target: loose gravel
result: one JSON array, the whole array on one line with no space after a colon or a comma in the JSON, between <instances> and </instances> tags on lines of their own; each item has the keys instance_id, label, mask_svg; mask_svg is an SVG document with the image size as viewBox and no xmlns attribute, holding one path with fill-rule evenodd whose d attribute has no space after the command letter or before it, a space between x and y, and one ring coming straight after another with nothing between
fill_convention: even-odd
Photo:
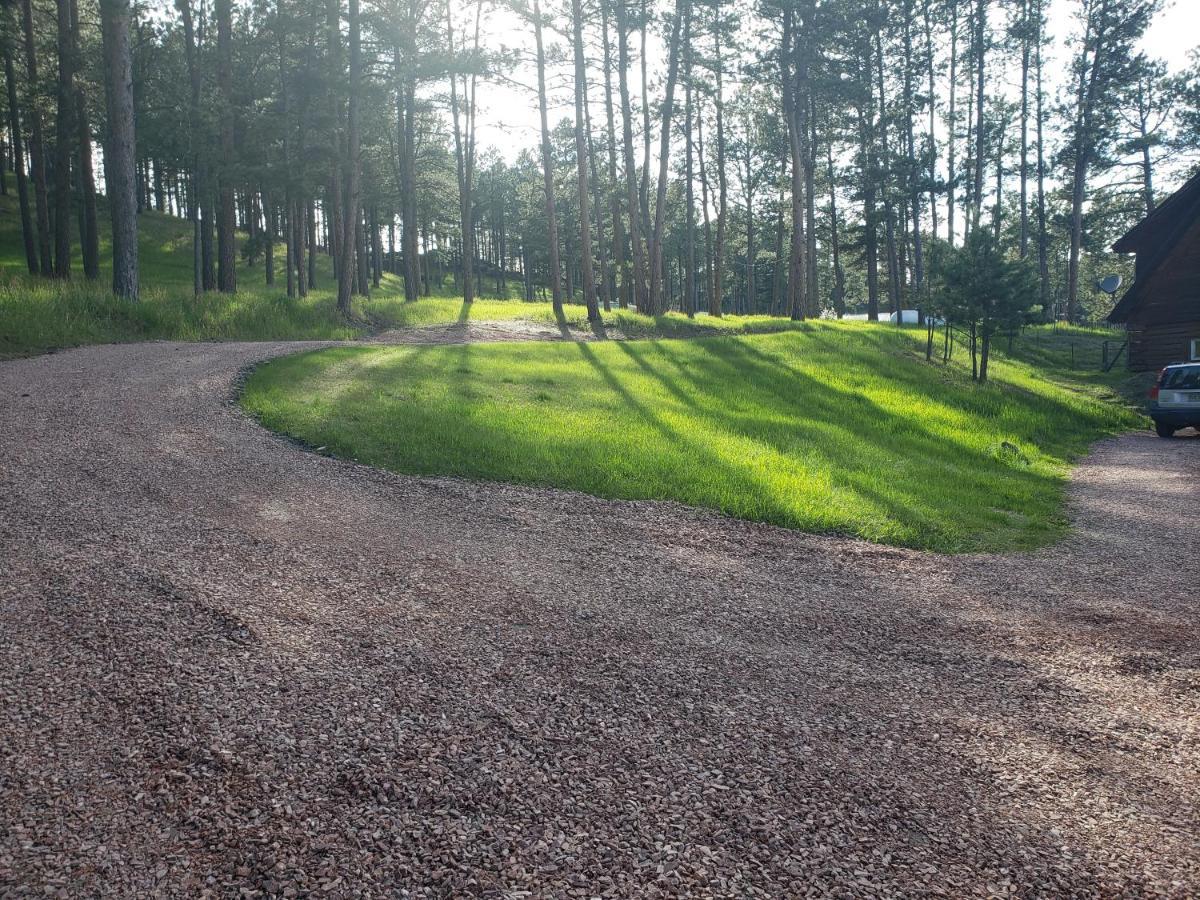
<instances>
[{"instance_id":1,"label":"loose gravel","mask_svg":"<svg viewBox=\"0 0 1200 900\"><path fill-rule=\"evenodd\" d=\"M304 344L156 344L94 347L0 364L0 896L490 896L494 897L1193 896L1200 894L1200 640L1195 624L1200 552L1194 513L1200 498L1200 438L1164 442L1140 433L1103 443L1078 467L1069 495L1075 533L1060 546L1033 555L945 557L749 524L667 503L612 502L561 491L394 475L313 454L262 430L230 401L242 368Z\"/></svg>"}]
</instances>

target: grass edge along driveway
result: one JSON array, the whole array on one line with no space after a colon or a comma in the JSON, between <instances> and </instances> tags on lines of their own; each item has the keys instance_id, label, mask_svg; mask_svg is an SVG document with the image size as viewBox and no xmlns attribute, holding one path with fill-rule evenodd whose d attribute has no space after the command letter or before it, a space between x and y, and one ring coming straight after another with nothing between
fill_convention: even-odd
<instances>
[{"instance_id":1,"label":"grass edge along driveway","mask_svg":"<svg viewBox=\"0 0 1200 900\"><path fill-rule=\"evenodd\" d=\"M473 345L342 347L276 359L259 367L247 381L241 403L266 426L337 455L402 473L454 476L578 490L605 498L673 500L743 518L812 532L849 534L882 543L948 552L1024 550L1052 543L1068 528L1062 507L1069 464L1100 437L1139 425L1136 414L1018 360L996 360L992 384L974 385L960 366L925 363L920 332L849 323L814 323L798 331L706 339Z\"/></svg>"}]
</instances>

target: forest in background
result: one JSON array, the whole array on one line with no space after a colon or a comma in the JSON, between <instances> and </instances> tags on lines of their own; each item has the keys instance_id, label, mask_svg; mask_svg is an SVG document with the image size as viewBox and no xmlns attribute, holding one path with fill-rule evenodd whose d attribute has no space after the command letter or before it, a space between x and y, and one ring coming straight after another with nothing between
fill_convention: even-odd
<instances>
[{"instance_id":1,"label":"forest in background","mask_svg":"<svg viewBox=\"0 0 1200 900\"><path fill-rule=\"evenodd\" d=\"M746 7L696 0L573 0L569 3L357 0L129 4L128 0L12 0L2 7L5 92L4 167L16 174L27 268L35 277L70 278L73 247L80 248L84 278L99 277L99 210L106 205L112 220L115 294L137 297L137 213L150 208L192 221L194 292L237 292L239 264L251 263L265 283L299 297L318 284L317 254L330 255L339 309L378 286L384 271L400 275L410 301L451 282L468 303L481 294L582 302L596 321L602 309L813 316L864 313L871 319L911 306L966 323L1097 319L1110 303L1092 284L1115 266L1107 249L1113 238L1153 207L1163 183L1189 170L1200 144L1200 60L1179 76L1136 49L1159 5L1157 0L1070 0L1079 31L1064 75L1049 77L1046 0L768 0ZM539 112L540 140L510 158L478 142L478 117L491 88L526 87ZM1003 310L970 308L977 293L1001 281ZM533 35L531 58L504 45L515 28ZM568 116L553 118L564 94L573 101Z\"/></svg>"}]
</instances>

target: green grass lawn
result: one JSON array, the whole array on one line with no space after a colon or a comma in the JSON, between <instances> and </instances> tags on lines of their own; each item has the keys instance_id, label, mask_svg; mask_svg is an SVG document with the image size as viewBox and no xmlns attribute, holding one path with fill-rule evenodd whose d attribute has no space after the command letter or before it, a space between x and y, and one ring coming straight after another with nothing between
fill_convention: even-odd
<instances>
[{"instance_id":1,"label":"green grass lawn","mask_svg":"<svg viewBox=\"0 0 1200 900\"><path fill-rule=\"evenodd\" d=\"M278 359L258 368L246 385L242 403L267 426L333 454L406 473L443 474L569 488L611 498L676 500L737 516L811 531L846 533L884 543L954 552L1038 547L1059 538L1066 527L1061 504L1069 462L1101 435L1138 426L1140 417L1112 400L1112 382L1071 381L1070 372L1047 362L997 358L991 385L973 385L963 369L961 348L950 367L923 361L923 331L854 323L811 323L781 334L579 344L346 347Z\"/></svg>"}]
</instances>

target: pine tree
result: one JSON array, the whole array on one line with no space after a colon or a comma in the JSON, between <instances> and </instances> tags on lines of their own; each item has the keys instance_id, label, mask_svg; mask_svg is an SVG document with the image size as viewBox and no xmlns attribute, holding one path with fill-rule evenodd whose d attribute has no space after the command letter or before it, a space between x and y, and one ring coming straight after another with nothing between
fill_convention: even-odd
<instances>
[{"instance_id":1,"label":"pine tree","mask_svg":"<svg viewBox=\"0 0 1200 900\"><path fill-rule=\"evenodd\" d=\"M106 177L112 230L113 264L113 291L117 296L136 301L139 296L138 239L136 186L136 158L132 66L130 46L130 12L128 0L100 0L103 40L109 138L105 154Z\"/></svg>"}]
</instances>

